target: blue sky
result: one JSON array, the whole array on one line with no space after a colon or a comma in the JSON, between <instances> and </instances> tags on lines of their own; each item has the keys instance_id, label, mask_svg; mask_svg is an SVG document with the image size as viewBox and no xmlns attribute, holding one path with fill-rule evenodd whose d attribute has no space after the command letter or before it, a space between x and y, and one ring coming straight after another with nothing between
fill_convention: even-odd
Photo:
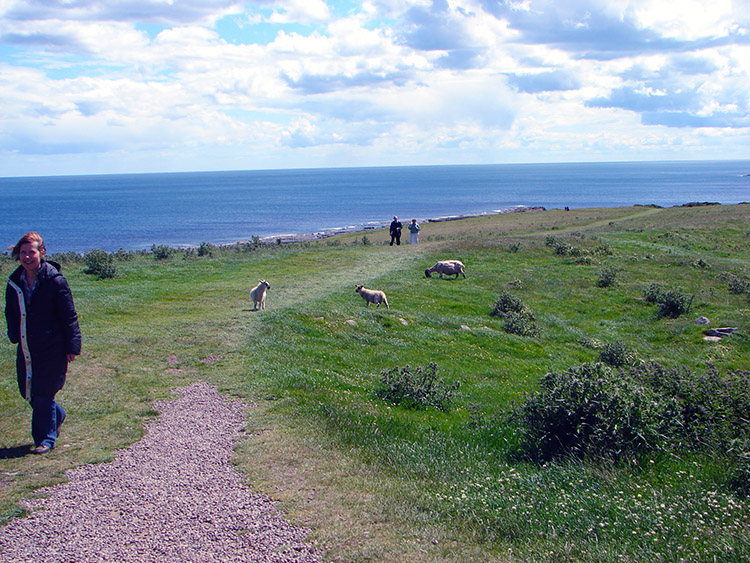
<instances>
[{"instance_id":1,"label":"blue sky","mask_svg":"<svg viewBox=\"0 0 750 563\"><path fill-rule=\"evenodd\" d=\"M217 0L0 0L0 176L353 166L639 160L750 159L750 0L641 0L368 0L364 1L282 0L276 2Z\"/></svg>"}]
</instances>

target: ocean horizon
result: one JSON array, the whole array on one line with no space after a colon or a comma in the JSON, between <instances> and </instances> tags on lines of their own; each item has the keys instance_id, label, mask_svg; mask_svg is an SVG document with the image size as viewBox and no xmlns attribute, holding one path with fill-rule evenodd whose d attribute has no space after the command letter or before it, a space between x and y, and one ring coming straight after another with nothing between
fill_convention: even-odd
<instances>
[{"instance_id":1,"label":"ocean horizon","mask_svg":"<svg viewBox=\"0 0 750 563\"><path fill-rule=\"evenodd\" d=\"M108 251L149 249L153 244L187 248L202 243L227 244L259 238L271 239L379 228L388 224L395 214L403 221L494 213L518 207L577 208L655 205L666 207L695 202L733 204L750 201L750 160L694 161L414 166L129 174L0 178L0 243L9 246L30 229L43 234L49 252L84 252L96 248Z\"/></svg>"}]
</instances>

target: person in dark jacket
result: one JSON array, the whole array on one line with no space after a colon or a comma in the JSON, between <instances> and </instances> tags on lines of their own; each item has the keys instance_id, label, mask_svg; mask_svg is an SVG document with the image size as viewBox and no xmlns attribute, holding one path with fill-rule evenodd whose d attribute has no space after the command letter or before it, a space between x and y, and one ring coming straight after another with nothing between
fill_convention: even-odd
<instances>
[{"instance_id":1,"label":"person in dark jacket","mask_svg":"<svg viewBox=\"0 0 750 563\"><path fill-rule=\"evenodd\" d=\"M400 241L402 228L402 223L399 221L397 216L394 216L393 220L390 225L390 230L389 230L391 238L390 243L391 247L395 241L397 245L400 245Z\"/></svg>"},{"instance_id":2,"label":"person in dark jacket","mask_svg":"<svg viewBox=\"0 0 750 563\"><path fill-rule=\"evenodd\" d=\"M53 449L66 414L54 397L64 386L68 365L81 351L81 334L70 288L58 264L45 260L46 249L42 238L37 232L29 232L20 239L13 249L12 256L22 264L9 276L6 292L5 313L9 340L17 345L17 372L19 391L32 407L32 434L34 441L33 453L44 454Z\"/></svg>"}]
</instances>

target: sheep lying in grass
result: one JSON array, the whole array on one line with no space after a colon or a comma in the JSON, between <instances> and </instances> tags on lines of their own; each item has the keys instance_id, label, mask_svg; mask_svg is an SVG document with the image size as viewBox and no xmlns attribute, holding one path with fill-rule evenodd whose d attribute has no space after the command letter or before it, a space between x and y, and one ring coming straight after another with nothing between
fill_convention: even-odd
<instances>
[{"instance_id":1,"label":"sheep lying in grass","mask_svg":"<svg viewBox=\"0 0 750 563\"><path fill-rule=\"evenodd\" d=\"M385 294L383 291L368 289L361 285L357 285L355 290L366 302L368 308L371 303L375 303L378 308L382 302L387 307L385 308L389 309L389 305Z\"/></svg>"},{"instance_id":2,"label":"sheep lying in grass","mask_svg":"<svg viewBox=\"0 0 750 563\"><path fill-rule=\"evenodd\" d=\"M265 301L267 289L270 289L270 284L264 280L260 279L258 284L250 292L250 297L253 302L254 306L253 311L257 311L260 306L260 310L265 310Z\"/></svg>"},{"instance_id":3,"label":"sheep lying in grass","mask_svg":"<svg viewBox=\"0 0 750 563\"><path fill-rule=\"evenodd\" d=\"M442 261L439 261L432 267L425 270L425 274L429 279L431 272L438 272L441 279L444 275L442 274L451 275L455 274L457 280L459 274L466 278L464 265L461 261L455 260L446 260Z\"/></svg>"}]
</instances>

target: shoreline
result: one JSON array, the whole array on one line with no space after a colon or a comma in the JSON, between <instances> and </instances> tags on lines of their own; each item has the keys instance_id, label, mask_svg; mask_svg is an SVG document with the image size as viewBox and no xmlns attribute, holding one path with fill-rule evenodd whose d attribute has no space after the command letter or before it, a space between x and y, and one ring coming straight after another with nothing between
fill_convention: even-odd
<instances>
[{"instance_id":1,"label":"shoreline","mask_svg":"<svg viewBox=\"0 0 750 563\"><path fill-rule=\"evenodd\" d=\"M265 244L272 243L289 244L321 240L342 234L376 231L389 227L389 221L372 221L363 224L329 228L309 233L299 233L281 234L258 237L258 241ZM546 207L538 206L517 205L512 207L503 209L482 212L442 216L430 218L417 219L420 224L431 223L437 223L471 218L524 212L545 211ZM253 242L252 240L241 240L218 245L224 247L232 247Z\"/></svg>"}]
</instances>

